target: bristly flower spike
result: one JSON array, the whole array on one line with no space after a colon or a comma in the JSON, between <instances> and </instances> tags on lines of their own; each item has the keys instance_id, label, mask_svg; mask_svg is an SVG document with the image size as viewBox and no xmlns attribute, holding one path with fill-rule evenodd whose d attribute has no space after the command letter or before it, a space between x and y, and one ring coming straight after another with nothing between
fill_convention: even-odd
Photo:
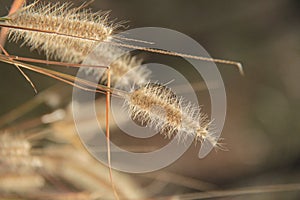
<instances>
[{"instance_id":1,"label":"bristly flower spike","mask_svg":"<svg viewBox=\"0 0 300 200\"><path fill-rule=\"evenodd\" d=\"M211 124L206 114L201 113L199 108L194 106L192 103L186 101L182 98L177 97L170 88L156 83L149 83L129 93L125 99L125 101L128 108L128 111L133 120L142 126L147 126L152 127L157 130L162 134L169 138L176 134L180 138L184 140L187 137L193 137L197 141L201 142L206 141L210 142L214 147L218 147L218 139L210 132Z\"/></svg>"},{"instance_id":2,"label":"bristly flower spike","mask_svg":"<svg viewBox=\"0 0 300 200\"><path fill-rule=\"evenodd\" d=\"M46 55L65 62L78 63L82 61L98 44L101 41L109 41L114 30L119 25L113 25L108 21L106 13L93 13L89 10L80 10L77 8L70 8L71 4L66 3L62 4L57 3L52 5L52 4L39 3L35 2L8 16L6 22L9 25L24 27L28 29L39 29L41 32L16 29L10 29L9 39L13 41L24 39L23 44L29 45L33 49L40 49L45 52ZM41 31L44 30L58 33L56 34L47 34ZM83 38L91 38L97 40L99 42L84 39ZM81 39L75 37L77 37L83 37Z\"/></svg>"}]
</instances>

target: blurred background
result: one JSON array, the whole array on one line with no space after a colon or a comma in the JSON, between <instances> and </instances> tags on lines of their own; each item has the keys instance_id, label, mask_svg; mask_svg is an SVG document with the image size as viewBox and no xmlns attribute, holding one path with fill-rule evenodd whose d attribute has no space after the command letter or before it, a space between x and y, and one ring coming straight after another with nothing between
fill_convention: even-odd
<instances>
[{"instance_id":1,"label":"blurred background","mask_svg":"<svg viewBox=\"0 0 300 200\"><path fill-rule=\"evenodd\" d=\"M201 160L197 158L199 146L193 146L176 162L164 170L211 184L218 189L224 189L275 184L296 183L300 182L300 93L300 88L298 78L300 74L300 24L300 0L266 0L240 1L236 0L220 1L173 1L169 0L161 1L157 0L147 1L96 0L90 6L94 11L103 10L111 10L110 17L119 21L130 21L126 24L129 28L142 27L162 27L172 29L183 33L191 37L204 47L212 57L233 60L241 61L245 72L245 76L241 76L234 66L218 64L226 88L228 105L226 122L222 134L229 151L211 152L208 156ZM0 72L0 94L1 100L0 115L4 114L36 96L31 87L14 67L1 63ZM299 199L300 192L286 192L282 193L270 193L230 198L228 199ZM20 55L29 57L44 58L43 54L36 51L29 52L29 48L21 47L17 44L7 43L6 48L12 55ZM38 74L27 72L39 91L43 91L59 82ZM170 195L196 191L192 189L186 189L175 184L164 189L158 195ZM12 2L7 0L0 0L0 16L6 15ZM205 97L200 102L204 107L210 103L207 94L203 91ZM29 118L44 112L35 111L25 116ZM65 90L71 93L72 87L65 86ZM83 1L73 1L75 5L80 5ZM10 125L18 122L14 121Z\"/></svg>"}]
</instances>

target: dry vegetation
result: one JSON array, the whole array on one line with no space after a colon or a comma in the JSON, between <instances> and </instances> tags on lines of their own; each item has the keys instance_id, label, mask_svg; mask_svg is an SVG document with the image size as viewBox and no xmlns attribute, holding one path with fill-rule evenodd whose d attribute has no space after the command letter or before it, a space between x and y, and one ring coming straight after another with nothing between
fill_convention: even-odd
<instances>
[{"instance_id":1,"label":"dry vegetation","mask_svg":"<svg viewBox=\"0 0 300 200\"><path fill-rule=\"evenodd\" d=\"M4 113L0 119L0 199L117 199L202 199L231 197L235 199L248 199L274 199L277 192L277 198L286 197L290 199L297 199L300 187L297 169L293 179L287 172L277 173L276 168L277 162L275 158L269 166L262 161L271 155L271 142L278 144L275 140L268 143L266 137L261 128L243 129L238 118L229 118L229 123L234 126L227 140L230 144L230 152L213 153L207 159L198 161L197 154L198 146L192 146L185 157L169 168L148 174L129 174L113 171L113 179L109 176L110 172L107 166L103 165L90 155L82 144L77 134L72 115L71 100L71 87L60 84L50 87L27 99L13 100L11 106L0 111ZM85 8L91 5L49 3L45 1L31 3L25 7L0 19L2 26L10 27L8 41L18 43L8 52L13 54L23 48L26 52L29 48L34 51L39 51L47 59L59 61L47 64L64 66L63 62L75 68L64 68L57 71L43 63L36 64L36 60L24 60L1 53L0 61L11 64L10 70L15 66L35 89L45 87L44 77L37 82L37 78L32 79L23 70L28 69L88 91L95 87L99 94L95 102L99 123L106 124L106 102L107 94L112 94L126 101L127 109L124 113L130 116L137 124L155 129L166 137L157 137L145 144L123 137L114 121L110 121L110 130L113 141L126 149L138 152L147 152L158 148L175 135L179 135L182 141L187 137L192 137L200 144L204 141L209 141L214 147L223 148L210 132L211 124L206 114L201 110L174 93L172 89L160 83L150 83L150 69L139 67L143 61L140 57L126 53L116 47L116 43L126 47L126 38L114 38L115 31L124 27L119 23L111 23L106 12L95 13ZM109 72L105 66L99 68L80 65L90 53L101 55L102 65L110 64ZM78 67L88 75L99 81L99 85L82 80L79 85L74 85L74 75ZM288 162L296 160L298 151L296 147L288 153L290 160L283 158ZM168 55L173 53L151 49L143 48L142 42L140 50ZM256 119L268 128L267 115L263 114ZM237 65L242 73L240 63L216 59L218 63ZM93 52L99 41L114 45L105 45ZM229 114L239 111L239 102L234 110L229 104ZM280 106L284 104L276 91L273 98L280 98L277 102ZM163 107L166 113L151 108L154 106ZM123 88L111 90L118 82ZM191 56L191 58L209 61L214 60ZM124 90L134 83L135 87L129 91ZM107 147L99 147L99 151L105 152ZM265 172L265 177L260 178L259 172ZM4 92L1 99L10 98ZM262 109L258 113L275 111ZM261 94L265 96L271 90L266 90ZM255 179L248 178L257 172ZM134 68L128 76L122 76ZM175 56L190 56L174 53ZM98 1L91 4L98 7ZM209 30L209 24L202 24ZM37 55L29 52L29 57ZM89 127L88 118L84 122ZM272 181L274 176L280 180ZM235 81L241 79L230 77ZM17 89L9 88L18 93ZM92 60L89 65L96 63ZM278 147L282 149L288 151L283 147ZM248 149L244 148L253 145ZM297 140L297 136L292 137ZM245 178L246 182L241 181Z\"/></svg>"}]
</instances>

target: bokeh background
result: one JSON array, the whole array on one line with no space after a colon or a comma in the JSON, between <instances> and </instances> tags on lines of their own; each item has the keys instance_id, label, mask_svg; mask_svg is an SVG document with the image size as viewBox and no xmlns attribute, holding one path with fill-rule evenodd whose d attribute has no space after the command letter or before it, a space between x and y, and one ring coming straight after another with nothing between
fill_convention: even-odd
<instances>
[{"instance_id":1,"label":"bokeh background","mask_svg":"<svg viewBox=\"0 0 300 200\"><path fill-rule=\"evenodd\" d=\"M209 53L213 57L241 61L246 75L242 77L233 66L217 64L222 75L226 88L228 104L227 111L227 117L222 135L229 150L213 152L203 160L196 159L199 147L192 146L185 155L166 169L175 173L214 184L223 189L247 186L257 186L273 184L296 183L300 182L300 90L299 78L300 74L300 13L300 0L266 0L240 1L236 0L220 1L213 0L187 1L156 0L148 1L95 0L90 6L94 11L101 10L111 10L111 18L119 20L128 20L129 28L142 27L162 27L176 30L186 34L198 41ZM31 87L14 67L1 63L0 72L0 93L1 101L0 114L6 113L19 105L35 96ZM300 192L283 193L268 194L230 198L235 199L299 199ZM7 43L6 48L11 54L31 57L44 58L42 54L35 51L31 52L25 47L19 47L20 44ZM51 86L58 82L44 76L28 72L40 92ZM12 1L0 0L0 15L4 16L7 12ZM180 193L181 189L170 187L164 194ZM203 98L202 105L209 105L209 99ZM81 1L73 1L75 5L81 5ZM71 91L72 87L65 87Z\"/></svg>"}]
</instances>

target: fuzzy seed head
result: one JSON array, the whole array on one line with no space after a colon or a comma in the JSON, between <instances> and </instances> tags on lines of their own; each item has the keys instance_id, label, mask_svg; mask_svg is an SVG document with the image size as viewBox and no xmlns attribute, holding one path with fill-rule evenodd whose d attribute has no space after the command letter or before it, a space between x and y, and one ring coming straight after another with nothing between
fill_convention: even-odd
<instances>
[{"instance_id":1,"label":"fuzzy seed head","mask_svg":"<svg viewBox=\"0 0 300 200\"><path fill-rule=\"evenodd\" d=\"M175 95L169 88L156 84L149 83L133 92L130 97L130 101L135 107L131 107L132 111L131 115L132 119L142 126L146 126L152 123L152 120L156 119L159 124L163 119L164 122L160 128L162 132L165 130L169 130L168 136L170 136L177 130L177 126L181 123L181 114L180 109L181 111L180 105Z\"/></svg>"},{"instance_id":2,"label":"fuzzy seed head","mask_svg":"<svg viewBox=\"0 0 300 200\"><path fill-rule=\"evenodd\" d=\"M143 126L149 126L154 128L167 137L170 137L175 134L180 138L184 138L192 136L196 141L202 141L208 140L213 146L217 146L217 140L209 131L209 127L211 124L206 115L200 112L200 109L187 102L181 98L178 98L170 88L154 83L149 83L130 93L126 99L126 102L128 106L129 113L134 121Z\"/></svg>"},{"instance_id":3,"label":"fuzzy seed head","mask_svg":"<svg viewBox=\"0 0 300 200\"><path fill-rule=\"evenodd\" d=\"M146 84L150 78L151 71L144 66L141 66L142 62L142 59L140 59L135 56L131 56L131 54L123 49L107 44L101 44L91 53L84 61L84 65L105 66L110 66L111 84L112 87L117 87L120 89L131 88L133 84L138 86ZM107 68L85 67L79 69L84 72L88 75L92 75L93 79L97 81L101 84L107 84Z\"/></svg>"},{"instance_id":4,"label":"fuzzy seed head","mask_svg":"<svg viewBox=\"0 0 300 200\"><path fill-rule=\"evenodd\" d=\"M39 158L32 156L30 152L31 148L31 147L30 143L26 140L18 137L9 136L11 135L5 133L0 135L0 164L3 165L10 167L10 169L14 169L23 168L21 169L39 167L41 166L41 162Z\"/></svg>"},{"instance_id":5,"label":"fuzzy seed head","mask_svg":"<svg viewBox=\"0 0 300 200\"><path fill-rule=\"evenodd\" d=\"M126 54L121 57L113 62L110 66L111 71L111 82L112 86L119 84L121 87L130 85L130 83L134 83L138 85L143 84L144 84L149 80L148 76L150 75L150 71L145 68L146 67L141 67L142 61L142 60L136 57L129 54ZM100 83L105 84L107 83L107 72L100 78Z\"/></svg>"},{"instance_id":6,"label":"fuzzy seed head","mask_svg":"<svg viewBox=\"0 0 300 200\"><path fill-rule=\"evenodd\" d=\"M80 38L88 38L100 41L108 41L113 31L116 27L107 21L107 14L99 13L93 13L89 10L82 10L74 8L70 9L71 5L66 3L62 4L57 3L53 4L36 2L30 5L29 5L9 16L9 20L5 22L11 25L41 30L52 31L63 35L52 34L40 32L15 29L10 29L9 39L13 41L24 40L23 44L29 45L32 49L36 49L44 51L47 56L67 62L76 63L80 62L96 47L99 42L90 40L82 39Z\"/></svg>"}]
</instances>

